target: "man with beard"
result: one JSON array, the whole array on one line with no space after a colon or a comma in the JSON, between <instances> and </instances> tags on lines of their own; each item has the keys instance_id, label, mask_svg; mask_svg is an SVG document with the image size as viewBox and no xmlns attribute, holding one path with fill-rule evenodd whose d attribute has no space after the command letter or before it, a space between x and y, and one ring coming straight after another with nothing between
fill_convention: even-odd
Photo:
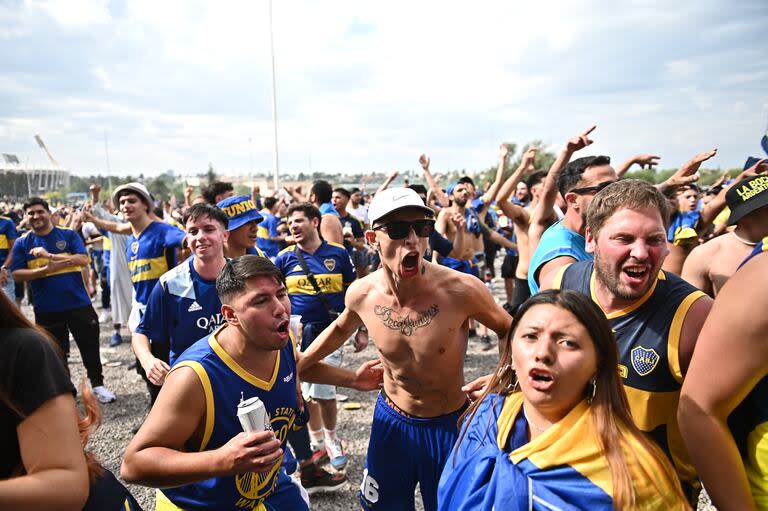
<instances>
[{"instance_id":1,"label":"man with beard","mask_svg":"<svg viewBox=\"0 0 768 511\"><path fill-rule=\"evenodd\" d=\"M682 382L692 356L696 340L712 304L709 297L672 273L660 270L668 253L665 222L668 217L668 202L662 194L650 184L637 180L624 180L613 184L596 194L588 210L586 232L587 250L594 255L594 261L583 261L563 266L554 277L551 287L577 290L591 297L603 310L615 333L619 354L619 373L623 381L634 420L640 429L648 433L671 458L681 479L686 494L693 499L697 498L698 482L681 437L675 415Z\"/></svg>"},{"instance_id":2,"label":"man with beard","mask_svg":"<svg viewBox=\"0 0 768 511\"><path fill-rule=\"evenodd\" d=\"M434 226L433 213L412 189L392 188L377 193L369 207L370 230L366 231L366 240L381 256L382 268L352 283L345 296L346 307L340 316L316 338L302 358L299 368L309 367L334 351L361 325L368 327L384 367L384 387L376 402L360 497L363 509L413 509L413 493L418 481L426 510L434 510L437 504L437 486L442 469L457 436L457 420L466 408L467 398L461 388L464 380L463 372L469 320L473 318L492 328L503 340L511 326L511 318L495 301L482 281L472 276L425 261L422 256Z\"/></svg>"}]
</instances>

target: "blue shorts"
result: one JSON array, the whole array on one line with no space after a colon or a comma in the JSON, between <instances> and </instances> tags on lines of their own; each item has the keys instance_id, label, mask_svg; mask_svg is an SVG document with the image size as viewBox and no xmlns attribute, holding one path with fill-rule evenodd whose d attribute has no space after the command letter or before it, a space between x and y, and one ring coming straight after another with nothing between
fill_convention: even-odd
<instances>
[{"instance_id":1,"label":"blue shorts","mask_svg":"<svg viewBox=\"0 0 768 511\"><path fill-rule=\"evenodd\" d=\"M437 510L437 489L443 467L447 460L458 436L457 422L465 407L452 413L432 418L409 417L394 410L380 393L376 403L362 483L360 489L360 502L363 509L398 510L415 510L414 493L417 482L419 484L425 511Z\"/></svg>"}]
</instances>

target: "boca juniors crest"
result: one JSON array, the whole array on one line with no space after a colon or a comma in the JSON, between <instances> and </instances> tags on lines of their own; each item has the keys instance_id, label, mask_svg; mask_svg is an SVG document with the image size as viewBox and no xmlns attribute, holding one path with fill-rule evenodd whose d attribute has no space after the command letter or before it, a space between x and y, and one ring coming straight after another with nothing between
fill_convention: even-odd
<instances>
[{"instance_id":1,"label":"boca juniors crest","mask_svg":"<svg viewBox=\"0 0 768 511\"><path fill-rule=\"evenodd\" d=\"M660 357L654 349L648 349L641 346L637 346L631 350L631 360L632 366L640 376L644 376L650 373L654 370L660 359Z\"/></svg>"},{"instance_id":2,"label":"boca juniors crest","mask_svg":"<svg viewBox=\"0 0 768 511\"><path fill-rule=\"evenodd\" d=\"M330 259L324 259L323 263L327 270L330 272L334 271L334 270L336 266L336 261L333 259L328 258Z\"/></svg>"},{"instance_id":3,"label":"boca juniors crest","mask_svg":"<svg viewBox=\"0 0 768 511\"><path fill-rule=\"evenodd\" d=\"M62 240L60 240L56 242L56 247L60 250L64 250L66 247L66 241Z\"/></svg>"}]
</instances>

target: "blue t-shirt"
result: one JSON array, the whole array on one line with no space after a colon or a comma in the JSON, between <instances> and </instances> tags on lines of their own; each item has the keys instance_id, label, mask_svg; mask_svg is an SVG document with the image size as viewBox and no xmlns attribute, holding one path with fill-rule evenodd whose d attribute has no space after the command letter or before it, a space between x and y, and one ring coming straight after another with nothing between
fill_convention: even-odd
<instances>
[{"instance_id":1,"label":"blue t-shirt","mask_svg":"<svg viewBox=\"0 0 768 511\"><path fill-rule=\"evenodd\" d=\"M527 278L531 294L536 294L539 290L538 281L539 277L538 273L546 263L558 257L565 256L571 257L578 261L591 261L594 257L586 251L586 242L583 236L563 226L560 219L545 231L531 259Z\"/></svg>"},{"instance_id":2,"label":"blue t-shirt","mask_svg":"<svg viewBox=\"0 0 768 511\"><path fill-rule=\"evenodd\" d=\"M41 278L29 281L33 296L34 312L38 313L57 312L77 309L91 305L91 301L85 288L80 266L68 266ZM11 271L22 269L35 269L48 265L48 258L32 257L29 252L36 247L42 247L51 254L61 254L66 255L87 254L81 237L74 231L65 228L53 227L52 231L44 236L39 236L32 231L19 238L14 245L12 250L13 258Z\"/></svg>"},{"instance_id":3,"label":"blue t-shirt","mask_svg":"<svg viewBox=\"0 0 768 511\"><path fill-rule=\"evenodd\" d=\"M274 257L278 254L281 242L268 239L279 235L277 228L279 222L279 218L263 210L261 214L265 219L259 223L257 233L257 246L270 257Z\"/></svg>"},{"instance_id":4,"label":"blue t-shirt","mask_svg":"<svg viewBox=\"0 0 768 511\"><path fill-rule=\"evenodd\" d=\"M682 212L676 211L671 218L667 234L667 240L676 245L686 244L694 241L698 243L698 237L697 228L701 215L699 211L692 211Z\"/></svg>"},{"instance_id":5,"label":"blue t-shirt","mask_svg":"<svg viewBox=\"0 0 768 511\"><path fill-rule=\"evenodd\" d=\"M319 208L319 210L322 216L329 215L335 216L339 217L340 216L331 202L329 202L322 204Z\"/></svg>"},{"instance_id":6,"label":"blue t-shirt","mask_svg":"<svg viewBox=\"0 0 768 511\"><path fill-rule=\"evenodd\" d=\"M344 299L347 287L355 280L356 275L352 261L343 246L331 242L323 241L319 248L312 254L301 251L308 268L314 275L318 285L323 292L333 311L340 312L345 308ZM302 323L317 323L329 321L327 311L301 266L293 245L281 251L276 258L275 263L285 277L293 314L302 315Z\"/></svg>"},{"instance_id":7,"label":"blue t-shirt","mask_svg":"<svg viewBox=\"0 0 768 511\"><path fill-rule=\"evenodd\" d=\"M128 237L126 244L126 256L135 294L136 301L141 304L147 304L151 292L160 277L170 269L176 266L175 249L181 245L185 235L184 231L163 222L153 221L137 236L132 235Z\"/></svg>"},{"instance_id":8,"label":"blue t-shirt","mask_svg":"<svg viewBox=\"0 0 768 511\"><path fill-rule=\"evenodd\" d=\"M10 242L18 238L19 236L14 223L10 218L4 216L0 216L0 265L4 264L10 249Z\"/></svg>"},{"instance_id":9,"label":"blue t-shirt","mask_svg":"<svg viewBox=\"0 0 768 511\"><path fill-rule=\"evenodd\" d=\"M170 364L172 365L185 350L199 339L212 333L224 322L221 312L221 302L216 291L215 280L204 280L194 269L194 255L176 267L161 276L150 295L145 312L135 332L145 335L154 343L170 343Z\"/></svg>"}]
</instances>

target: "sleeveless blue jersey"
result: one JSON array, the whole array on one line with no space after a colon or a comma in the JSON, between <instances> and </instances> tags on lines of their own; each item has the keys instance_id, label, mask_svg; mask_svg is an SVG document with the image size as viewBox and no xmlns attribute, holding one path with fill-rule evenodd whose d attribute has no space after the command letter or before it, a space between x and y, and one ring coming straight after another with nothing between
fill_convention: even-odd
<instances>
[{"instance_id":1,"label":"sleeveless blue jersey","mask_svg":"<svg viewBox=\"0 0 768 511\"><path fill-rule=\"evenodd\" d=\"M214 332L224 321L221 312L221 302L216 291L215 280L204 280L194 269L194 256L162 275L150 295L146 310L135 332L145 335L154 343L170 343L170 364L172 365L183 352L198 340Z\"/></svg>"},{"instance_id":2,"label":"sleeveless blue jersey","mask_svg":"<svg viewBox=\"0 0 768 511\"><path fill-rule=\"evenodd\" d=\"M160 277L170 269L176 266L175 249L181 245L185 235L184 231L165 223L158 221L152 221L138 236L130 235L126 242L126 256L129 270L135 293L135 298L138 303L146 305L152 290Z\"/></svg>"},{"instance_id":3,"label":"sleeveless blue jersey","mask_svg":"<svg viewBox=\"0 0 768 511\"><path fill-rule=\"evenodd\" d=\"M558 257L565 256L571 257L578 261L591 261L594 257L586 251L586 242L583 236L563 226L560 219L544 232L536 249L531 258L527 280L532 295L539 292L539 272L546 263Z\"/></svg>"},{"instance_id":4,"label":"sleeveless blue jersey","mask_svg":"<svg viewBox=\"0 0 768 511\"><path fill-rule=\"evenodd\" d=\"M648 434L670 456L682 481L695 484L695 472L689 458L677 425L676 412L683 377L678 354L680 335L685 317L693 303L705 294L674 274L660 271L656 280L646 294L629 308L606 315L616 338L619 357L619 373L624 384L633 418L639 428ZM590 297L596 304L594 262L586 261L566 265L556 276L553 288L576 290Z\"/></svg>"},{"instance_id":5,"label":"sleeveless blue jersey","mask_svg":"<svg viewBox=\"0 0 768 511\"><path fill-rule=\"evenodd\" d=\"M257 396L263 402L271 418L272 427L284 450L287 432L293 425L297 414L296 371L293 343L289 342L278 353L274 371L269 381L262 380L247 372L223 349L216 339L216 335L224 329L226 325L215 333L200 340L184 352L171 371L187 366L195 371L204 389L206 398L206 417L204 433L200 451L217 449L241 432L242 428L237 416L237 406L242 396L246 399ZM270 509L269 502L270 496L276 493L278 484L291 484L282 469L282 464L278 463L269 474L247 473L229 477L212 478L200 482L162 490L163 494L175 505L187 511L213 509L218 510L259 509L262 502Z\"/></svg>"},{"instance_id":6,"label":"sleeveless blue jersey","mask_svg":"<svg viewBox=\"0 0 768 511\"><path fill-rule=\"evenodd\" d=\"M309 270L313 273L318 284L325 295L334 312L340 312L344 310L344 299L347 287L355 280L356 274L349 255L343 245L323 241L319 248L312 254L301 251ZM279 268L285 277L293 314L302 315L302 324L328 322L328 315L325 307L305 273L295 253L293 245L279 252L274 264Z\"/></svg>"},{"instance_id":7,"label":"sleeveless blue jersey","mask_svg":"<svg viewBox=\"0 0 768 511\"><path fill-rule=\"evenodd\" d=\"M34 312L39 313L56 312L76 309L89 306L91 302L84 285L80 266L68 266L41 278L29 281L33 296ZM48 258L34 257L28 252L36 247L43 247L49 254L61 254L66 255L87 254L82 239L76 232L66 228L54 227L46 236L39 236L31 230L15 242L12 252L13 256L11 271L22 269L36 269L48 265Z\"/></svg>"}]
</instances>

